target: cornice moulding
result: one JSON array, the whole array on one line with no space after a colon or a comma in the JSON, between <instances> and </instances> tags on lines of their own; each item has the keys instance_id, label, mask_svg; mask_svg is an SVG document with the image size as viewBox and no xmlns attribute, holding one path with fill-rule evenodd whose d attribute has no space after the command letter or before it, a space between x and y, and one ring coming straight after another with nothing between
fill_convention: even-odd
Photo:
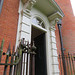
<instances>
[{"instance_id":1,"label":"cornice moulding","mask_svg":"<svg viewBox=\"0 0 75 75\"><path fill-rule=\"evenodd\" d=\"M58 20L63 18L63 16L58 12L57 12L49 16L48 17L48 18L50 22L56 19L58 22Z\"/></svg>"},{"instance_id":2,"label":"cornice moulding","mask_svg":"<svg viewBox=\"0 0 75 75\"><path fill-rule=\"evenodd\" d=\"M64 18L64 13L63 12L55 0L49 0L49 3L50 1L53 5L62 15Z\"/></svg>"}]
</instances>

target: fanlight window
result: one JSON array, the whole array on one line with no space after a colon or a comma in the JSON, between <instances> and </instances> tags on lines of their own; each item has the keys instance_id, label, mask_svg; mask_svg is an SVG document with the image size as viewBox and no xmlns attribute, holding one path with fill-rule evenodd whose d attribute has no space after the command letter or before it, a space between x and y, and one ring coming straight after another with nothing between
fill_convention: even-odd
<instances>
[{"instance_id":1,"label":"fanlight window","mask_svg":"<svg viewBox=\"0 0 75 75\"><path fill-rule=\"evenodd\" d=\"M32 22L33 24L41 26L42 28L46 28L45 27L44 23L40 18L36 17L37 18L33 18Z\"/></svg>"}]
</instances>

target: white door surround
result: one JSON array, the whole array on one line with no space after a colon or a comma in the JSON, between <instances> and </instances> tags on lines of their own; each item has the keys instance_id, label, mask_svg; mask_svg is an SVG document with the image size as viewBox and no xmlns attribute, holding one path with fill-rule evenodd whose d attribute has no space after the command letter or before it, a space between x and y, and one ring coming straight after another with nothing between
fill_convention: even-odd
<instances>
[{"instance_id":1,"label":"white door surround","mask_svg":"<svg viewBox=\"0 0 75 75\"><path fill-rule=\"evenodd\" d=\"M57 21L61 18L62 18L62 15L58 12L55 13L49 16L47 16L39 10L34 7L32 7L35 2L31 3L33 4L29 6L28 4L32 4L28 2L29 3L24 6L21 2L20 0L19 11L19 16L18 27L17 32L16 45L16 49L19 43L21 38L25 38L28 42L28 39L31 44L31 31L32 27L31 29L32 26L36 27L36 28L41 30L47 33L45 33L46 35L46 54L47 68L47 75L59 75L59 67L58 58L57 51L56 42L55 29L55 25ZM42 28L41 26L34 24L33 24L32 20L37 17L40 18L43 22L45 26L45 28Z\"/></svg>"}]
</instances>

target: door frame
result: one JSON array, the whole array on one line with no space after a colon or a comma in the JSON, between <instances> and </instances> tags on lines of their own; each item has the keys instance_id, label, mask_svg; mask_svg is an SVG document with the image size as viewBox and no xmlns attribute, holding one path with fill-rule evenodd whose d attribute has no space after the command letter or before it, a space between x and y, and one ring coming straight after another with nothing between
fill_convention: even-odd
<instances>
[{"instance_id":1,"label":"door frame","mask_svg":"<svg viewBox=\"0 0 75 75\"><path fill-rule=\"evenodd\" d=\"M51 50L50 52L51 48L51 47L50 43L51 44L50 40L51 42L50 37L50 31L48 26L48 28L46 27L48 29L45 29L39 26L32 23L31 26L31 32L32 30L32 26L36 28L41 30L41 31L45 32L45 39L46 45L45 43L46 47L46 62L47 74L48 75L52 74L50 71L50 67L52 70L52 64L49 64L53 62L49 60L51 60L52 60L51 55ZM51 59L49 59L49 58L50 58Z\"/></svg>"},{"instance_id":2,"label":"door frame","mask_svg":"<svg viewBox=\"0 0 75 75\"><path fill-rule=\"evenodd\" d=\"M33 18L36 17L42 18L43 22L44 21L46 28L45 26L46 30L46 35L45 33L46 41L46 53L47 67L47 75L52 75L54 73L55 75L58 71L59 74L59 69L57 68L59 64L58 61L57 59L56 61L57 57L57 48L56 47L54 48L52 47L56 45L56 41L53 41L53 38L56 39L56 36L52 33L55 33L55 29L54 31L55 26L54 25L56 24L53 24L57 21L55 19L51 22L49 21L48 16L44 15L41 11L35 8L32 8L30 11L30 13L26 12L24 8L23 11L23 13L21 13L22 8L21 5L21 1L20 4L19 15L18 26L17 31L16 42L15 51L16 49L19 44L21 37L20 39L21 34L20 33L21 31L19 30L23 29L21 27L22 25L26 25L30 27L30 31L31 31L31 27L32 25L35 26L35 25L31 23ZM29 39L31 42L31 33L30 32L29 36L30 34ZM24 18L24 17L28 19L27 20L25 19ZM56 64L57 62L57 66L56 68ZM41 30L43 29L41 28L40 28ZM51 17L53 20L52 16ZM53 56L54 53L54 58ZM37 28L39 28L38 26ZM56 56L56 60L55 58ZM55 15L53 17L56 15L52 14Z\"/></svg>"}]
</instances>

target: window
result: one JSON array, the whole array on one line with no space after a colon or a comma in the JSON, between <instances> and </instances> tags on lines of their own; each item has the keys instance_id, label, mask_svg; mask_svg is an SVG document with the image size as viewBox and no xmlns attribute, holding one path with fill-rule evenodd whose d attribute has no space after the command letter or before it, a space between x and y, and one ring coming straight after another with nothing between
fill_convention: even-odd
<instances>
[{"instance_id":1,"label":"window","mask_svg":"<svg viewBox=\"0 0 75 75\"><path fill-rule=\"evenodd\" d=\"M71 2L72 7L74 15L75 17L75 0L70 0Z\"/></svg>"},{"instance_id":2,"label":"window","mask_svg":"<svg viewBox=\"0 0 75 75\"><path fill-rule=\"evenodd\" d=\"M0 0L0 13L1 13L3 2L3 0Z\"/></svg>"},{"instance_id":3,"label":"window","mask_svg":"<svg viewBox=\"0 0 75 75\"><path fill-rule=\"evenodd\" d=\"M36 17L37 18L33 18L32 22L33 24L41 26L42 28L46 28L45 27L44 23L40 18Z\"/></svg>"},{"instance_id":4,"label":"window","mask_svg":"<svg viewBox=\"0 0 75 75\"><path fill-rule=\"evenodd\" d=\"M0 0L0 4L1 2L1 0Z\"/></svg>"}]
</instances>

